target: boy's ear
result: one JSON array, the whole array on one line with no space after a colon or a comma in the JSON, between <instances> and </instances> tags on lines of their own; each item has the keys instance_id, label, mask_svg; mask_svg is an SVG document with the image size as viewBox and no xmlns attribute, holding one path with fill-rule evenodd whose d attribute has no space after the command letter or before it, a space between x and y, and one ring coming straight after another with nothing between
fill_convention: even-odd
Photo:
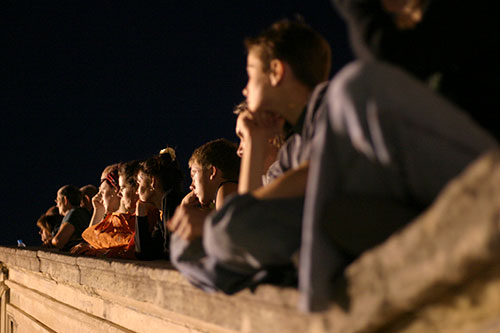
<instances>
[{"instance_id":1,"label":"boy's ear","mask_svg":"<svg viewBox=\"0 0 500 333\"><path fill-rule=\"evenodd\" d=\"M283 79L285 68L284 62L278 59L272 59L270 63L270 81L272 86L277 86L281 81Z\"/></svg>"},{"instance_id":2,"label":"boy's ear","mask_svg":"<svg viewBox=\"0 0 500 333\"><path fill-rule=\"evenodd\" d=\"M62 197L63 199L64 206L67 206L68 204L68 198L65 196Z\"/></svg>"},{"instance_id":3,"label":"boy's ear","mask_svg":"<svg viewBox=\"0 0 500 333\"><path fill-rule=\"evenodd\" d=\"M154 189L155 189L157 184L157 180L156 176L151 176L151 188Z\"/></svg>"},{"instance_id":4,"label":"boy's ear","mask_svg":"<svg viewBox=\"0 0 500 333\"><path fill-rule=\"evenodd\" d=\"M217 168L215 166L211 166L209 169L210 173L210 180L216 179L215 178L215 177L217 173Z\"/></svg>"}]
</instances>

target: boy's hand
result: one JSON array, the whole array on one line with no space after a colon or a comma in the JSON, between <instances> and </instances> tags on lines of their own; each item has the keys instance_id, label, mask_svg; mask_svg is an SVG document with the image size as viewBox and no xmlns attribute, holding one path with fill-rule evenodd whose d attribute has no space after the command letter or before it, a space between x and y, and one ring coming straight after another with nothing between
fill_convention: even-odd
<instances>
[{"instance_id":1,"label":"boy's hand","mask_svg":"<svg viewBox=\"0 0 500 333\"><path fill-rule=\"evenodd\" d=\"M174 215L167 223L167 227L169 230L183 239L190 241L198 237L201 237L203 233L203 227L205 218L210 212L210 210L205 209L193 206L185 205L180 205L176 210Z\"/></svg>"},{"instance_id":2,"label":"boy's hand","mask_svg":"<svg viewBox=\"0 0 500 333\"><path fill-rule=\"evenodd\" d=\"M201 206L201 205L198 199L194 193L195 192L191 191L183 198L180 205L185 206Z\"/></svg>"},{"instance_id":3,"label":"boy's hand","mask_svg":"<svg viewBox=\"0 0 500 333\"><path fill-rule=\"evenodd\" d=\"M253 141L257 140L261 140L263 142L268 142L281 133L284 123L284 119L276 114L269 112L258 112L254 113L250 112L245 112L241 117L242 129L241 129L244 139L249 139Z\"/></svg>"}]
</instances>

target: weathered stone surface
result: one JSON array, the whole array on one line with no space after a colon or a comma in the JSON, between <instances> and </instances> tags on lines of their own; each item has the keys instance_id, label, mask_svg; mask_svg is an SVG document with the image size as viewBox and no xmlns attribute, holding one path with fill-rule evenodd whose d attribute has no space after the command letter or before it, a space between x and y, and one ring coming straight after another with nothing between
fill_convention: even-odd
<instances>
[{"instance_id":1,"label":"weathered stone surface","mask_svg":"<svg viewBox=\"0 0 500 333\"><path fill-rule=\"evenodd\" d=\"M479 332L486 333L500 332L500 265L496 264L483 271L477 272L471 280L460 286L447 291L436 301L416 309L391 324L385 331L403 331L408 333L431 332L449 332L460 333Z\"/></svg>"},{"instance_id":2,"label":"weathered stone surface","mask_svg":"<svg viewBox=\"0 0 500 333\"><path fill-rule=\"evenodd\" d=\"M76 264L77 257L69 255L62 255L56 252L42 251L38 251L37 254L40 261L40 272L47 274L54 278L54 279L76 283L80 283L80 272L79 268Z\"/></svg>"},{"instance_id":3,"label":"weathered stone surface","mask_svg":"<svg viewBox=\"0 0 500 333\"><path fill-rule=\"evenodd\" d=\"M6 282L12 295L10 306L18 307L34 318L39 316L53 318L38 320L44 325L53 329L66 331L75 323L72 318L79 318L83 321L81 327L92 330L95 324L94 318L102 320L114 330L128 329L139 332L149 332L140 324L146 320L161 331L168 327L168 332L271 332L280 331L321 332L310 328L318 316L310 316L299 312L294 308L297 297L296 291L292 289L264 286L253 293L246 291L231 297L221 294L207 294L193 287L176 271L167 262L142 262L87 258L79 258L54 252L46 253L39 251L40 269L31 271L11 264L5 264L9 271L9 277ZM57 326L51 309L59 309L69 317L58 316L69 321L69 326ZM81 279L69 279L66 273L80 271ZM0 260L6 262L4 254L17 255L11 251L0 251ZM28 299L33 299L32 305L25 306ZM74 314L71 309L78 309L78 315ZM81 319L81 315L92 318Z\"/></svg>"},{"instance_id":4,"label":"weathered stone surface","mask_svg":"<svg viewBox=\"0 0 500 333\"><path fill-rule=\"evenodd\" d=\"M57 332L127 332L131 332L128 329L101 319L91 316L81 311L77 308L70 307L54 299L27 287L15 284L10 284L11 292L9 305L21 310L26 314L34 318L45 327L47 327Z\"/></svg>"},{"instance_id":5,"label":"weathered stone surface","mask_svg":"<svg viewBox=\"0 0 500 333\"><path fill-rule=\"evenodd\" d=\"M372 331L384 326L411 311L416 311L423 305L438 301L456 292L456 286L465 285L479 273L492 266L500 264L500 153L496 151L488 154L472 165L460 176L448 185L430 209L399 233L394 235L380 246L366 253L346 269L347 293L350 304L344 321L340 320L331 324L340 331Z\"/></svg>"},{"instance_id":6,"label":"weathered stone surface","mask_svg":"<svg viewBox=\"0 0 500 333\"><path fill-rule=\"evenodd\" d=\"M13 247L0 247L0 252L1 260L5 263L35 271L39 271L39 260L37 256L37 250L28 248L29 249L20 249Z\"/></svg>"},{"instance_id":7,"label":"weathered stone surface","mask_svg":"<svg viewBox=\"0 0 500 333\"><path fill-rule=\"evenodd\" d=\"M9 304L6 309L8 321L10 321L6 325L10 327L5 331L8 332L11 326L13 332L17 332L36 333L51 333L55 332L38 321L29 316L24 312L16 307Z\"/></svg>"}]
</instances>

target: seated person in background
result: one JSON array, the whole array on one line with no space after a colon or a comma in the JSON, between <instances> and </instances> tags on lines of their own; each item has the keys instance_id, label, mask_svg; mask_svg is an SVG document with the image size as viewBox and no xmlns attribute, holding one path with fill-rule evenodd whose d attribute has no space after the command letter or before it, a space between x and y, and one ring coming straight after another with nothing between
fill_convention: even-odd
<instances>
[{"instance_id":1,"label":"seated person in background","mask_svg":"<svg viewBox=\"0 0 500 333\"><path fill-rule=\"evenodd\" d=\"M217 209L222 206L224 199L227 195L236 191L238 182L237 180L239 172L240 163L240 159L237 154L237 146L233 143L225 139L218 139L209 142L201 146L194 151L189 161L190 173L192 181L190 189L202 207L212 206Z\"/></svg>"},{"instance_id":2,"label":"seated person in background","mask_svg":"<svg viewBox=\"0 0 500 333\"><path fill-rule=\"evenodd\" d=\"M250 150L250 152L245 160L246 164L251 163L253 164L242 168L246 171L239 174L239 180L238 193L244 194L270 182L273 177L273 169L278 166L276 161L279 148L284 144L284 135L283 126L277 128L278 133L270 132L267 133L268 137L265 136L259 137L259 140L253 140L249 134L254 122L252 114L249 110L245 100L235 107L234 113L238 115L236 125L236 134L240 140L237 153L240 158L243 158L245 149Z\"/></svg>"},{"instance_id":3,"label":"seated person in background","mask_svg":"<svg viewBox=\"0 0 500 333\"><path fill-rule=\"evenodd\" d=\"M167 227L177 236L189 241L202 236L204 218L214 209L219 209L223 205L225 197L237 191L238 185L237 180L239 172L240 160L237 154L237 146L233 143L225 139L218 139L209 142L201 146L194 151L189 161L190 172L192 181L190 188L191 192L185 197L173 218L167 223ZM181 210L190 209L198 211L198 219L189 219L176 218L185 215Z\"/></svg>"},{"instance_id":4,"label":"seated person in background","mask_svg":"<svg viewBox=\"0 0 500 333\"><path fill-rule=\"evenodd\" d=\"M116 206L115 202L117 197L119 198L119 210L106 215L104 219L99 223L89 227L82 233L82 237L88 244L83 243L71 250L72 253L99 256L129 258L134 258L134 252L133 239L135 228L135 215L136 203L138 199L137 190L137 174L139 167L138 160L119 164L118 176L119 193L115 196L102 195L102 202L105 210L107 211L111 205ZM109 174L103 183L108 182ZM110 177L115 177L113 171Z\"/></svg>"},{"instance_id":5,"label":"seated person in background","mask_svg":"<svg viewBox=\"0 0 500 333\"><path fill-rule=\"evenodd\" d=\"M92 198L98 193L98 189L95 185L89 184L80 188L81 193L82 191L82 196L81 207L86 208L93 215L93 211Z\"/></svg>"},{"instance_id":6,"label":"seated person in background","mask_svg":"<svg viewBox=\"0 0 500 333\"><path fill-rule=\"evenodd\" d=\"M44 214L38 219L36 224L40 228L39 233L41 237L42 243L44 243L52 237L52 231L62 223L63 216L59 214L56 205L55 207L57 212L54 215L53 209L49 209L46 214Z\"/></svg>"},{"instance_id":7,"label":"seated person in background","mask_svg":"<svg viewBox=\"0 0 500 333\"><path fill-rule=\"evenodd\" d=\"M54 236L44 242L44 246L51 247L55 247L61 250L68 250L73 246L82 241L81 234L89 224L90 218L90 213L84 208L80 208L81 198L81 193L79 189L72 185L65 185L58 190L57 195L56 202L60 215L64 216L59 227L56 227L52 233Z\"/></svg>"},{"instance_id":8,"label":"seated person in background","mask_svg":"<svg viewBox=\"0 0 500 333\"><path fill-rule=\"evenodd\" d=\"M246 39L245 43L248 52L247 63L248 82L243 91L254 123L249 127L249 143L258 142L266 144L268 139L281 131L285 119L292 127L292 134L280 151L276 170L271 183L243 195L236 195L227 199L223 207L207 217L204 223L203 240L190 250L189 260L199 253L197 261L191 260L179 269L192 283L206 290L221 290L227 293L232 293L260 282L271 281L289 284L294 282L296 273L292 268L292 256L298 251L300 243L302 212L310 152L315 124L320 114L321 99L327 83L320 84L328 79L330 68L330 47L323 37L303 23L284 20L276 23L255 38ZM261 179L264 150L256 154L245 144L240 173L255 173L258 184ZM171 251L178 267L183 264L183 248L175 246ZM195 211L186 210L180 218L195 219Z\"/></svg>"},{"instance_id":9,"label":"seated person in background","mask_svg":"<svg viewBox=\"0 0 500 333\"><path fill-rule=\"evenodd\" d=\"M169 259L170 233L166 228L166 223L173 215L182 198L181 186L183 177L173 148L167 147L161 151L159 155L149 158L141 163L138 174L138 193L139 197L136 208L136 231L134 239L135 245L135 256L139 259L145 260L164 259Z\"/></svg>"},{"instance_id":10,"label":"seated person in background","mask_svg":"<svg viewBox=\"0 0 500 333\"><path fill-rule=\"evenodd\" d=\"M99 192L92 198L93 212L89 226L91 226L101 222L105 217L113 212L117 211L120 205L118 177L118 172L119 164L113 164L106 167L101 174ZM104 201L106 201L106 206L104 206Z\"/></svg>"}]
</instances>

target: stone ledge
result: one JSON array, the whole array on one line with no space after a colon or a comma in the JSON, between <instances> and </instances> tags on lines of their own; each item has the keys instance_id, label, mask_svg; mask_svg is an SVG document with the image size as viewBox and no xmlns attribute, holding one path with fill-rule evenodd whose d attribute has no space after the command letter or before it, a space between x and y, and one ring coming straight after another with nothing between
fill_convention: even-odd
<instances>
[{"instance_id":1,"label":"stone ledge","mask_svg":"<svg viewBox=\"0 0 500 333\"><path fill-rule=\"evenodd\" d=\"M40 262L37 255L37 249L20 249L13 247L0 247L0 261L10 265L21 267L29 270L36 271L40 271Z\"/></svg>"},{"instance_id":2,"label":"stone ledge","mask_svg":"<svg viewBox=\"0 0 500 333\"><path fill-rule=\"evenodd\" d=\"M150 316L171 320L181 325L178 318L186 323L195 322L188 330L212 327L207 331L253 331L264 332L276 326L277 330L309 332L308 325L318 316L310 316L296 311L297 290L289 288L278 288L264 285L255 292L245 291L231 297L220 293L208 294L192 286L166 261L156 261L148 262L80 257L49 251L0 247L0 260L9 268L9 278L7 284L16 291L33 289L71 308L77 308L92 315L105 319L110 312L120 313L117 308L133 308L133 317ZM30 266L22 265L12 257L23 256L26 251L39 265Z\"/></svg>"},{"instance_id":3,"label":"stone ledge","mask_svg":"<svg viewBox=\"0 0 500 333\"><path fill-rule=\"evenodd\" d=\"M417 312L426 305L446 303L449 298L461 293L467 294L467 286L479 276L491 268L500 265L500 151L496 150L487 154L474 163L444 189L434 204L411 224L379 246L365 253L346 269L345 274L347 285L345 292L349 305L344 320L331 321L337 331L374 331L407 316L408 313ZM492 276L488 283L500 280L500 273ZM339 319L344 316L334 316L328 317ZM420 317L414 315L415 321Z\"/></svg>"}]
</instances>

